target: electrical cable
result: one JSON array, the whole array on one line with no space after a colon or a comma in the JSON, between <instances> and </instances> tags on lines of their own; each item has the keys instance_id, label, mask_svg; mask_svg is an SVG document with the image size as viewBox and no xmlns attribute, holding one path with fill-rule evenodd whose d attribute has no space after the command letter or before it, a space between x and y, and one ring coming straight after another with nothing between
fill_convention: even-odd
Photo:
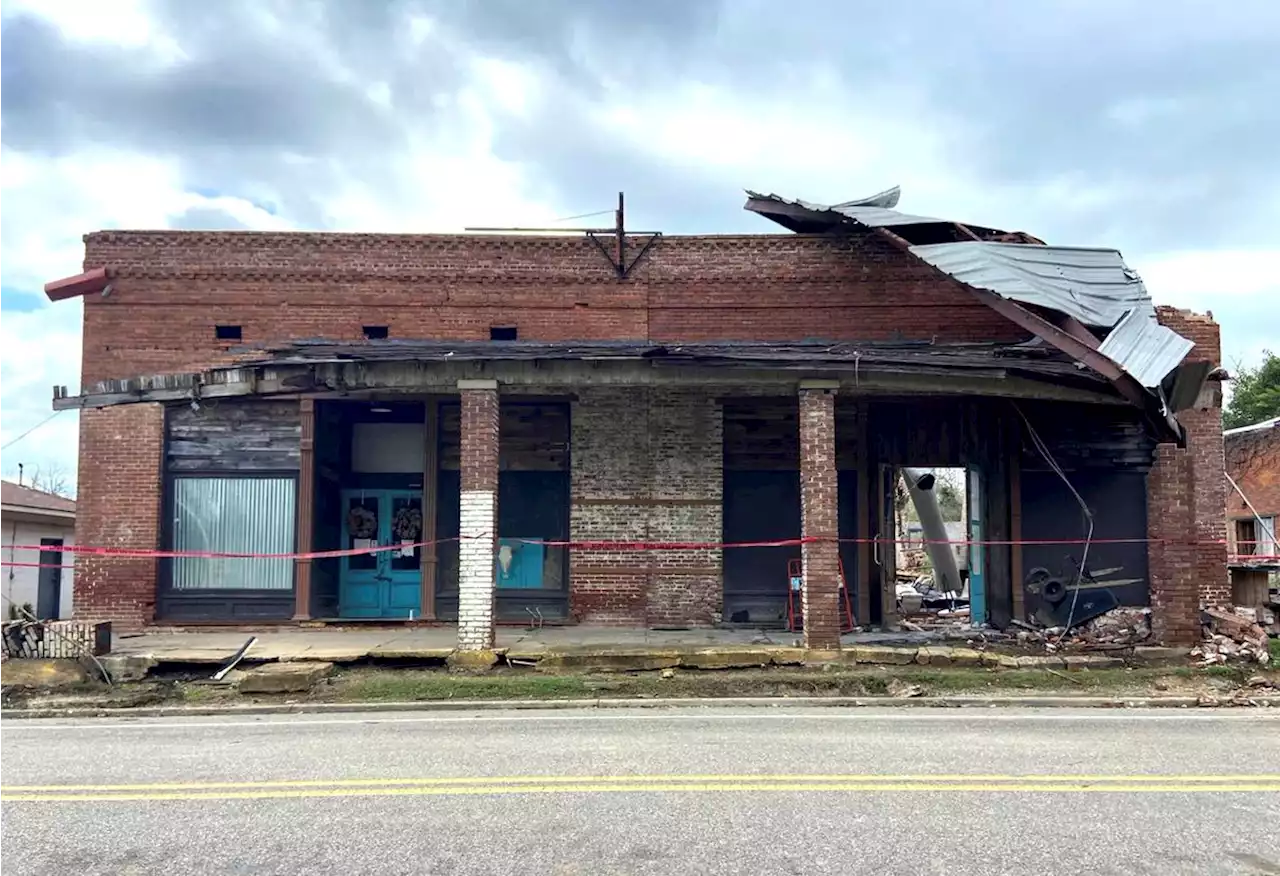
<instances>
[{"instance_id":1,"label":"electrical cable","mask_svg":"<svg viewBox=\"0 0 1280 876\"><path fill-rule=\"evenodd\" d=\"M553 222L561 222L604 215L612 214L616 212L615 210L603 210L594 212L581 214L554 219Z\"/></svg>"},{"instance_id":2,"label":"electrical cable","mask_svg":"<svg viewBox=\"0 0 1280 876\"><path fill-rule=\"evenodd\" d=\"M9 441L0 446L0 450L6 449L22 440L52 420L64 411L58 409L44 419Z\"/></svg>"},{"instance_id":3,"label":"electrical cable","mask_svg":"<svg viewBox=\"0 0 1280 876\"><path fill-rule=\"evenodd\" d=\"M1044 459L1054 473L1058 475L1080 506L1086 526L1081 559L1074 583L1071 603L1062 637L1066 636L1072 627L1080 589L1087 566L1088 557L1094 533L1095 522L1092 513L1087 504L1054 458L1051 452L1020 407L1015 402L1013 406L1027 427L1029 436L1033 445Z\"/></svg>"}]
</instances>

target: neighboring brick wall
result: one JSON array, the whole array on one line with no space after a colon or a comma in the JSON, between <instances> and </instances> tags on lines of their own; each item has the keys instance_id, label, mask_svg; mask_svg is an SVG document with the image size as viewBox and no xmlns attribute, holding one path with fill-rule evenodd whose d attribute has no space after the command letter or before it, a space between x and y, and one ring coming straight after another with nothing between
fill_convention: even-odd
<instances>
[{"instance_id":1,"label":"neighboring brick wall","mask_svg":"<svg viewBox=\"0 0 1280 876\"><path fill-rule=\"evenodd\" d=\"M839 586L839 569L837 476L835 457L835 392L821 389L801 389L799 401L802 537L827 539L802 545L803 581L804 639L807 647L827 649L840 647Z\"/></svg>"},{"instance_id":2,"label":"neighboring brick wall","mask_svg":"<svg viewBox=\"0 0 1280 876\"><path fill-rule=\"evenodd\" d=\"M491 649L494 644L494 618L499 431L499 402L496 384L486 381L473 381L474 386L460 385L460 453L461 465L458 640L459 648L473 650Z\"/></svg>"},{"instance_id":3,"label":"neighboring brick wall","mask_svg":"<svg viewBox=\"0 0 1280 876\"><path fill-rule=\"evenodd\" d=\"M80 425L76 543L91 546L155 550L159 543L161 525L164 410L161 405L147 404L82 411ZM76 620L112 621L116 630L136 630L154 620L158 566L157 559L103 557L87 554L77 555L74 609Z\"/></svg>"},{"instance_id":4,"label":"neighboring brick wall","mask_svg":"<svg viewBox=\"0 0 1280 876\"><path fill-rule=\"evenodd\" d=\"M1280 517L1280 427L1272 427L1225 436L1225 451L1226 469L1252 504L1254 509L1262 517ZM1225 505L1228 521L1253 519L1253 513L1240 495L1228 486ZM1234 525L1228 525L1232 552L1240 551L1235 542Z\"/></svg>"},{"instance_id":5,"label":"neighboring brick wall","mask_svg":"<svg viewBox=\"0 0 1280 876\"><path fill-rule=\"evenodd\" d=\"M708 390L585 387L580 390L572 414L572 448L571 539L575 541L610 541L679 543L720 541L722 529L722 418L717 396ZM661 551L581 548L570 552L570 614L587 623L660 626L706 625L719 621L722 595L720 549L698 548Z\"/></svg>"},{"instance_id":6,"label":"neighboring brick wall","mask_svg":"<svg viewBox=\"0 0 1280 876\"><path fill-rule=\"evenodd\" d=\"M1019 340L1028 335L912 257L871 235L843 237L783 235L665 237L654 245L625 281L619 282L595 244L583 238L473 236L109 231L87 235L85 269L109 265L117 274L110 297L86 296L83 381L177 371L228 361L228 344L214 341L214 324L241 325L245 344L313 337L360 339L362 325L388 325L391 338L487 339L490 325L517 325L521 339L792 340L807 338L848 339Z\"/></svg>"}]
</instances>

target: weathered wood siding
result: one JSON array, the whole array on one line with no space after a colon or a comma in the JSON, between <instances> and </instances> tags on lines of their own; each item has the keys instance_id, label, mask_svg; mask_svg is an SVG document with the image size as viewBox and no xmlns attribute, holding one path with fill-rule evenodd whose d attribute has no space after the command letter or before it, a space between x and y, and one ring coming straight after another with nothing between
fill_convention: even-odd
<instances>
[{"instance_id":1,"label":"weathered wood siding","mask_svg":"<svg viewBox=\"0 0 1280 876\"><path fill-rule=\"evenodd\" d=\"M170 407L167 412L166 466L170 473L207 472L229 472L295 471L299 468L301 427L298 402L294 400L259 400L243 401L223 400L193 408L189 405Z\"/></svg>"}]
</instances>

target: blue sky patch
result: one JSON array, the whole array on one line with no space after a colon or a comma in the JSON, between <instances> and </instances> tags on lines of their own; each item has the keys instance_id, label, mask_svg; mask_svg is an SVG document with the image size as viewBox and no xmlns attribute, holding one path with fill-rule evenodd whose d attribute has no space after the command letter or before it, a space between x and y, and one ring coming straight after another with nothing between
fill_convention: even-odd
<instances>
[{"instance_id":1,"label":"blue sky patch","mask_svg":"<svg viewBox=\"0 0 1280 876\"><path fill-rule=\"evenodd\" d=\"M40 309L45 303L44 296L39 292L31 292L6 286L0 286L0 311L7 312L28 312Z\"/></svg>"}]
</instances>

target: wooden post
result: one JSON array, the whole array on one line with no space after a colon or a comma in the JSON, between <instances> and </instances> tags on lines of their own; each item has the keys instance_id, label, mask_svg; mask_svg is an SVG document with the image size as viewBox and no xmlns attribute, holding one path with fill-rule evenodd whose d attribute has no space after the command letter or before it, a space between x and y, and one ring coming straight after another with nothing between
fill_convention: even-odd
<instances>
[{"instance_id":1,"label":"wooden post","mask_svg":"<svg viewBox=\"0 0 1280 876\"><path fill-rule=\"evenodd\" d=\"M426 399L425 408L422 501L422 540L427 543L421 553L420 613L423 620L432 621L436 619L435 601L438 558L436 539L437 531L439 466L438 461L439 439L439 400L435 397Z\"/></svg>"},{"instance_id":2,"label":"wooden post","mask_svg":"<svg viewBox=\"0 0 1280 876\"><path fill-rule=\"evenodd\" d=\"M1025 605L1022 533L1021 444L1017 421L1010 418L1010 441L1007 454L1009 462L1010 498L1010 550L1012 573L1012 614L1015 619L1025 620Z\"/></svg>"},{"instance_id":3,"label":"wooden post","mask_svg":"<svg viewBox=\"0 0 1280 876\"><path fill-rule=\"evenodd\" d=\"M302 554L311 553L313 546L315 491L315 470L314 447L315 425L315 403L313 398L303 398L299 402L301 432L296 501L296 537L297 552ZM295 561L295 602L294 621L305 621L311 619L311 583L312 559L302 558Z\"/></svg>"},{"instance_id":4,"label":"wooden post","mask_svg":"<svg viewBox=\"0 0 1280 876\"><path fill-rule=\"evenodd\" d=\"M869 407L863 400L857 403L857 423L856 430L857 452L855 485L857 493L856 500L856 523L858 590L857 594L856 621L861 626L869 625L871 616L871 588L880 586L872 562L872 547L869 541L872 532L871 507L870 498L875 478L871 460L867 419Z\"/></svg>"}]
</instances>

